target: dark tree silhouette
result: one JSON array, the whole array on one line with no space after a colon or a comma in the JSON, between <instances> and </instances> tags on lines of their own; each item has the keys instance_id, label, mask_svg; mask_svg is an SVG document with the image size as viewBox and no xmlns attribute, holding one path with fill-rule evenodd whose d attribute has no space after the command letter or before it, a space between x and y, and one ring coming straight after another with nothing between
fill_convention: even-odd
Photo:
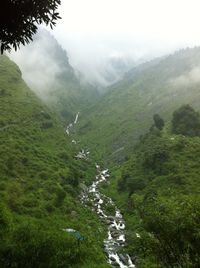
<instances>
[{"instance_id":1,"label":"dark tree silhouette","mask_svg":"<svg viewBox=\"0 0 200 268\"><path fill-rule=\"evenodd\" d=\"M193 109L190 105L183 105L173 113L172 124L172 132L176 134L180 134L193 137L194 136L200 136L200 114Z\"/></svg>"},{"instance_id":2,"label":"dark tree silhouette","mask_svg":"<svg viewBox=\"0 0 200 268\"><path fill-rule=\"evenodd\" d=\"M154 114L153 118L155 126L160 130L162 130L164 126L164 121L160 116L159 114Z\"/></svg>"},{"instance_id":3,"label":"dark tree silhouette","mask_svg":"<svg viewBox=\"0 0 200 268\"><path fill-rule=\"evenodd\" d=\"M13 47L16 51L20 44L24 45L32 41L32 37L36 32L39 24L43 23L51 27L55 26L57 19L60 19L57 9L61 2L61 0L0 0L0 43L1 53L6 50L9 50Z\"/></svg>"}]
</instances>

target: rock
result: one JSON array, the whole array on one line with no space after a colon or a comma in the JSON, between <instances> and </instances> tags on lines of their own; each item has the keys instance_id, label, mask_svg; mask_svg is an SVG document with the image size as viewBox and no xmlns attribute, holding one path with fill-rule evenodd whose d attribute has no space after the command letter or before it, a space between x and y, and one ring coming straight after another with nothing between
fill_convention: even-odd
<instances>
[{"instance_id":1,"label":"rock","mask_svg":"<svg viewBox=\"0 0 200 268\"><path fill-rule=\"evenodd\" d=\"M116 260L112 255L109 259L114 262L116 261Z\"/></svg>"},{"instance_id":2,"label":"rock","mask_svg":"<svg viewBox=\"0 0 200 268\"><path fill-rule=\"evenodd\" d=\"M127 257L122 254L119 254L119 257L122 262L126 265L128 265L128 261Z\"/></svg>"},{"instance_id":3,"label":"rock","mask_svg":"<svg viewBox=\"0 0 200 268\"><path fill-rule=\"evenodd\" d=\"M134 256L129 257L131 258L131 261L135 264L137 262L137 258L138 257Z\"/></svg>"},{"instance_id":4,"label":"rock","mask_svg":"<svg viewBox=\"0 0 200 268\"><path fill-rule=\"evenodd\" d=\"M114 231L112 232L111 230L111 233L112 237L117 238L122 234L118 231Z\"/></svg>"},{"instance_id":5,"label":"rock","mask_svg":"<svg viewBox=\"0 0 200 268\"><path fill-rule=\"evenodd\" d=\"M116 266L117 267L118 266L119 268L119 264L115 261L116 262L112 262L112 266Z\"/></svg>"},{"instance_id":6,"label":"rock","mask_svg":"<svg viewBox=\"0 0 200 268\"><path fill-rule=\"evenodd\" d=\"M107 254L109 257L109 252L107 248L104 248L103 250L105 254Z\"/></svg>"},{"instance_id":7,"label":"rock","mask_svg":"<svg viewBox=\"0 0 200 268\"><path fill-rule=\"evenodd\" d=\"M107 237L104 241L104 245L103 250L107 256L110 264L114 267L133 267L131 259L128 255L124 254L118 254L117 252L124 247L126 243L125 240L125 223L122 215L119 209L115 205L111 198L107 197L103 194L100 193L98 188L101 183L106 180L108 175L106 170L101 170L99 166L96 164L97 172L96 179L88 189L85 184L81 184L80 186L82 190L82 194L84 201L89 198L89 205L98 215L102 222L107 225ZM81 150L79 156L87 156L87 151ZM112 213L110 211L112 207ZM111 216L106 215L107 213ZM121 264L117 263L120 262Z\"/></svg>"},{"instance_id":8,"label":"rock","mask_svg":"<svg viewBox=\"0 0 200 268\"><path fill-rule=\"evenodd\" d=\"M116 218L112 216L108 216L108 219L112 221L116 220L114 219Z\"/></svg>"}]
</instances>

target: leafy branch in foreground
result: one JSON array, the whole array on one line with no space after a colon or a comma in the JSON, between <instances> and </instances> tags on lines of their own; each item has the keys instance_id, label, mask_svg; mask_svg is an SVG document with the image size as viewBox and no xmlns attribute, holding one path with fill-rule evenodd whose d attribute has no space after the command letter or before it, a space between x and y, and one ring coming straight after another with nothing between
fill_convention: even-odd
<instances>
[{"instance_id":1,"label":"leafy branch in foreground","mask_svg":"<svg viewBox=\"0 0 200 268\"><path fill-rule=\"evenodd\" d=\"M16 51L22 43L24 45L32 41L32 37L37 31L38 25L43 23L50 26L52 28L56 25L56 21L60 18L59 13L57 11L58 7L61 3L61 0L14 0L2 0L0 6L0 41L1 55L5 50L9 50L13 47Z\"/></svg>"}]
</instances>

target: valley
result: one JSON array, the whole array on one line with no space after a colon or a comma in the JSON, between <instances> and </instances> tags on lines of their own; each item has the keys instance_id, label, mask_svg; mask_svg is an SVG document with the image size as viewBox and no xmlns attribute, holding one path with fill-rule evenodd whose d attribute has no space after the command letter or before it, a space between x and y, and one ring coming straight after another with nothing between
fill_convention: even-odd
<instances>
[{"instance_id":1,"label":"valley","mask_svg":"<svg viewBox=\"0 0 200 268\"><path fill-rule=\"evenodd\" d=\"M80 199L82 204L86 207L90 208L93 212L94 210L100 218L104 225L107 225L107 232L108 238L104 240L104 251L106 254L108 259L108 263L113 266L117 266L121 268L134 268L135 266L133 263L137 257L135 255L132 259L127 253L123 254L119 252L122 251L126 244L125 231L125 222L121 213L112 200L112 199L102 194L99 190L99 185L103 183L108 180L110 176L108 169L102 170L100 166L96 163L96 175L92 185L83 189ZM80 161L88 161L90 152L83 149L74 157ZM76 115L74 122L69 124L66 129L66 133L72 138L71 131L75 128L78 121L79 115L79 111ZM72 143L76 145L77 144L76 140L72 139ZM112 216L110 215L111 211L112 209Z\"/></svg>"},{"instance_id":2,"label":"valley","mask_svg":"<svg viewBox=\"0 0 200 268\"><path fill-rule=\"evenodd\" d=\"M1 157L0 162L1 230L0 257L4 267L12 267L13 263L17 263L17 267L60 267L89 268L124 267L150 268L173 267L196 268L199 264L199 197L200 185L199 181L200 117L198 112L200 97L199 90L200 82L198 69L200 65L200 48L180 50L174 54L145 63L134 68L127 73L122 80L107 88L103 94L96 94L96 89L89 86L87 91L82 88L80 82L69 66L61 68L62 72L50 89L46 99L32 92L23 80L21 70L6 56L0 56L0 149ZM56 43L57 54L66 55ZM63 86L55 87L59 80Z\"/></svg>"},{"instance_id":3,"label":"valley","mask_svg":"<svg viewBox=\"0 0 200 268\"><path fill-rule=\"evenodd\" d=\"M82 120L79 126L79 134L83 143L89 144L97 157L105 157L108 162L122 162L126 157L130 153L141 136L146 133L153 123L152 119L154 114L159 114L166 120L170 119L174 110L184 104L189 104L198 109L199 105L199 86L200 84L199 79L200 49L196 47L197 48L181 50L171 55L153 60L135 67L126 74L123 79L109 88L107 94L103 95L100 99L83 112Z\"/></svg>"},{"instance_id":4,"label":"valley","mask_svg":"<svg viewBox=\"0 0 200 268\"><path fill-rule=\"evenodd\" d=\"M200 262L200 52L199 17L200 2L196 0L147 1L143 0L72 0L2 0L0 11L0 229L0 268L200 268Z\"/></svg>"},{"instance_id":5,"label":"valley","mask_svg":"<svg viewBox=\"0 0 200 268\"><path fill-rule=\"evenodd\" d=\"M172 66L173 59L176 63L173 72L164 77L165 72L159 72L160 85L158 89L152 91L150 86L149 91L141 92L139 85L129 89L129 94L120 91L121 83L119 89L113 88L107 93L94 105L85 110L80 116L80 120L75 135L89 150L92 157L103 166L108 166L111 171L111 178L100 187L102 193L110 197L123 213L126 224L127 247L126 251L132 256L136 256L136 267L198 267L199 261L198 257L199 253L195 245L200 241L194 238L198 229L198 214L199 208L198 203L199 197L199 170L198 166L199 156L199 132L200 128L199 114L186 105L186 101L194 107L198 108L199 98L199 82L198 78L199 54L199 48L178 52L164 59L157 60L152 63L138 67L134 75L126 74L134 77L133 82L136 83L138 75L148 77L148 72L157 72L157 68L161 71L163 66ZM164 118L162 127L155 125L154 116L158 112ZM184 111L179 117L182 125L176 127L179 132L174 132L175 126L173 126L175 119L170 119ZM143 112L141 119L148 123L148 125L133 119L138 108ZM130 126L140 131L140 135L131 138L123 139L133 131ZM133 107L126 108L132 94L140 105L134 107L134 97L132 101ZM106 217L106 213L101 211L101 206L96 205L98 210L102 217ZM194 208L195 212L188 222L185 215L191 215ZM96 194L95 182L90 188ZM116 134L124 143L116 142ZM113 96L117 97L113 103L109 102ZM146 101L146 106L141 106L141 101ZM113 148L112 143L116 143L119 148ZM190 75L190 84L185 83ZM155 101L149 102L149 95ZM158 81L157 73L153 81ZM130 118L130 114L133 114L132 123ZM166 79L170 86L166 87ZM186 229L192 232L188 235ZM189 237L194 237L193 243ZM171 82L178 81L178 85ZM127 127L123 127L126 121ZM124 91L127 86L123 85ZM165 88L161 91L160 86ZM109 232L108 237L112 240ZM167 225L169 231L165 230ZM124 255L119 254L123 259ZM138 95L134 95L136 90ZM188 114L183 113L188 110ZM194 115L194 119L189 117ZM111 259L115 262L116 258Z\"/></svg>"}]
</instances>

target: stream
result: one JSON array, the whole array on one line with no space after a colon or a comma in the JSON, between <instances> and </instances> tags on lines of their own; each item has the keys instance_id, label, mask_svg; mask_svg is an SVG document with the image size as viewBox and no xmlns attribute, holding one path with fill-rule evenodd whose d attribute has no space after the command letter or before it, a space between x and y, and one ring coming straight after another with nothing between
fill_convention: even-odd
<instances>
[{"instance_id":1,"label":"stream","mask_svg":"<svg viewBox=\"0 0 200 268\"><path fill-rule=\"evenodd\" d=\"M126 243L125 230L125 222L122 215L120 211L112 200L112 199L106 196L100 192L99 187L101 184L106 182L110 177L108 169L103 169L96 163L96 176L91 186L84 190L81 195L81 203L86 206L91 208L92 210L96 212L101 219L107 226L107 237L104 241L104 252L106 253L108 262L110 264L114 267L127 268L135 268L135 258L131 258L128 254L123 254L119 252L124 248ZM87 160L89 156L89 151L83 149L74 157L77 159L83 159ZM67 135L70 135L70 131L77 122L78 120L79 114L78 112L75 118L74 123L69 124L66 129ZM77 143L73 138L72 143L76 144Z\"/></svg>"}]
</instances>

